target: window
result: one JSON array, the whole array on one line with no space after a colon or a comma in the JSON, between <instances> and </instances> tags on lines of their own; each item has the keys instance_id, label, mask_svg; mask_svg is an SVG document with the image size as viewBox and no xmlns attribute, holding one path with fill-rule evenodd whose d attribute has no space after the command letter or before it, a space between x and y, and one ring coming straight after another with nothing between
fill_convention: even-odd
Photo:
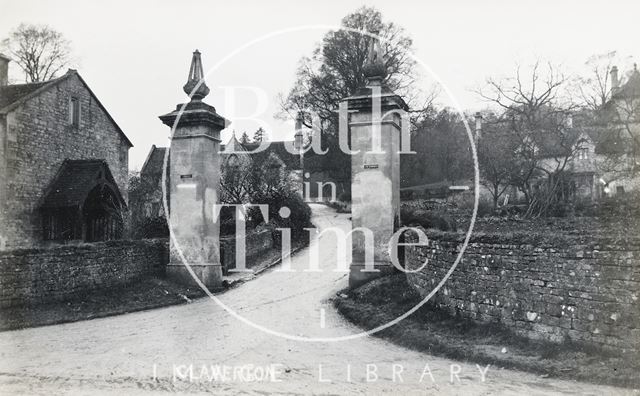
<instances>
[{"instance_id":1,"label":"window","mask_svg":"<svg viewBox=\"0 0 640 396\"><path fill-rule=\"evenodd\" d=\"M80 121L80 103L78 98L71 98L70 100L69 111L69 119L70 125L74 126L75 127L79 127Z\"/></svg>"},{"instance_id":2,"label":"window","mask_svg":"<svg viewBox=\"0 0 640 396\"><path fill-rule=\"evenodd\" d=\"M589 151L588 148L580 148L578 151L578 159L583 160L584 160L588 159L588 155Z\"/></svg>"}]
</instances>

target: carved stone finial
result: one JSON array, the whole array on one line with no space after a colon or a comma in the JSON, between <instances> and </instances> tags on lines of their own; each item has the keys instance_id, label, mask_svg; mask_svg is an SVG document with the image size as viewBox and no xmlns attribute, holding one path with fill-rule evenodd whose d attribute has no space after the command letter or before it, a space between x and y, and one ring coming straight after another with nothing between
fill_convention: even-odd
<instances>
[{"instance_id":1,"label":"carved stone finial","mask_svg":"<svg viewBox=\"0 0 640 396\"><path fill-rule=\"evenodd\" d=\"M183 87L184 91L187 95L191 95L192 100L199 101L201 100L209 94L210 90L204 81L204 76L201 58L201 53L196 49L193 53L189 74L187 82ZM201 84L198 83L202 80Z\"/></svg>"},{"instance_id":2,"label":"carved stone finial","mask_svg":"<svg viewBox=\"0 0 640 396\"><path fill-rule=\"evenodd\" d=\"M380 43L378 38L379 30L372 30L370 40L368 52L363 71L370 85L379 85L387 75L386 67L384 63Z\"/></svg>"}]
</instances>

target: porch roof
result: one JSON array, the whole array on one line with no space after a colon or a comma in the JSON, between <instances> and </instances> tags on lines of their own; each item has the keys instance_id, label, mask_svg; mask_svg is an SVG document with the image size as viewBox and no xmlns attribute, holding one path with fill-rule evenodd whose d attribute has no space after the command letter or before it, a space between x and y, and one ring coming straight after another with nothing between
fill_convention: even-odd
<instances>
[{"instance_id":1,"label":"porch roof","mask_svg":"<svg viewBox=\"0 0 640 396\"><path fill-rule=\"evenodd\" d=\"M63 163L54 180L45 194L40 208L52 208L81 207L92 189L99 185L108 185L114 192L121 206L126 208L126 204L109 169L106 161L98 159L78 160L71 160L67 159Z\"/></svg>"}]
</instances>

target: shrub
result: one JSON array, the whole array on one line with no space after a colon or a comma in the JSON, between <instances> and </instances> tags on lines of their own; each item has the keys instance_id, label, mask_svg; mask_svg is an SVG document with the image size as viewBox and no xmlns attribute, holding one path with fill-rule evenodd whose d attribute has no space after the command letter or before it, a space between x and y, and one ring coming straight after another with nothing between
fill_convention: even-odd
<instances>
[{"instance_id":1,"label":"shrub","mask_svg":"<svg viewBox=\"0 0 640 396\"><path fill-rule=\"evenodd\" d=\"M573 205L569 203L565 202L559 202L550 206L547 212L547 215L553 217L566 217L570 215L574 212L573 209Z\"/></svg>"},{"instance_id":2,"label":"shrub","mask_svg":"<svg viewBox=\"0 0 640 396\"><path fill-rule=\"evenodd\" d=\"M236 225L235 214L236 208L229 206L225 206L220 209L220 216L219 220L220 224L220 235L234 235L236 231ZM245 222L245 226L247 231L254 229L262 222L262 218L257 218L253 213L257 210L259 211L257 207L249 207L247 210L247 214Z\"/></svg>"},{"instance_id":3,"label":"shrub","mask_svg":"<svg viewBox=\"0 0 640 396\"><path fill-rule=\"evenodd\" d=\"M349 188L345 189L338 197L338 200L342 202L348 203L351 202L351 189L349 185Z\"/></svg>"},{"instance_id":4,"label":"shrub","mask_svg":"<svg viewBox=\"0 0 640 396\"><path fill-rule=\"evenodd\" d=\"M598 205L591 208L590 214L595 216L610 217L621 217L636 218L640 217L640 192L630 192L623 195L618 195L606 198Z\"/></svg>"},{"instance_id":5,"label":"shrub","mask_svg":"<svg viewBox=\"0 0 640 396\"><path fill-rule=\"evenodd\" d=\"M400 198L403 200L410 200L414 199L415 195L415 191L411 190L400 190Z\"/></svg>"},{"instance_id":6,"label":"shrub","mask_svg":"<svg viewBox=\"0 0 640 396\"><path fill-rule=\"evenodd\" d=\"M478 203L478 207L477 216L479 217L483 217L488 215L492 215L494 213L493 204L487 200L485 199L480 199Z\"/></svg>"},{"instance_id":7,"label":"shrub","mask_svg":"<svg viewBox=\"0 0 640 396\"><path fill-rule=\"evenodd\" d=\"M478 207L477 216L482 217L494 214L493 203L489 200L485 198L480 198L478 202ZM459 208L467 210L470 212L473 210L475 199L473 195L469 194L464 196L459 202Z\"/></svg>"},{"instance_id":8,"label":"shrub","mask_svg":"<svg viewBox=\"0 0 640 396\"><path fill-rule=\"evenodd\" d=\"M440 211L433 211L416 208L401 207L401 221L404 226L421 226L427 229L437 229L443 231L457 231L457 225L454 219L445 213Z\"/></svg>"},{"instance_id":9,"label":"shrub","mask_svg":"<svg viewBox=\"0 0 640 396\"><path fill-rule=\"evenodd\" d=\"M350 210L349 204L341 201L337 201L333 202L328 202L327 205L337 211L337 213L351 213L351 208Z\"/></svg>"},{"instance_id":10,"label":"shrub","mask_svg":"<svg viewBox=\"0 0 640 396\"><path fill-rule=\"evenodd\" d=\"M161 238L165 238L169 236L169 231L168 224L164 216L158 216L147 218L145 217L136 219L135 224L132 224L132 233L131 238L136 239Z\"/></svg>"},{"instance_id":11,"label":"shrub","mask_svg":"<svg viewBox=\"0 0 640 396\"><path fill-rule=\"evenodd\" d=\"M269 223L276 228L291 228L292 240L305 240L307 233L304 228L312 227L311 218L311 209L303 199L296 192L289 190L285 190L275 192L258 203L268 205L269 215ZM258 207L251 208L251 218L256 220L259 223L263 222L262 215ZM280 215L280 208L287 207L290 211L289 217L283 219ZM274 235L276 242L279 242L280 232L276 231Z\"/></svg>"}]
</instances>

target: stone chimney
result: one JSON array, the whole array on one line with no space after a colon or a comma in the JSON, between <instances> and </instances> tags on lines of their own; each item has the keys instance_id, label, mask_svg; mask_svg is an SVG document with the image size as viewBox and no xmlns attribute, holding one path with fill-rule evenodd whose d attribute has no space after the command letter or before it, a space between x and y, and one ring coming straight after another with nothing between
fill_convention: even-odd
<instances>
[{"instance_id":1,"label":"stone chimney","mask_svg":"<svg viewBox=\"0 0 640 396\"><path fill-rule=\"evenodd\" d=\"M8 85L8 69L10 60L11 59L0 53L0 87Z\"/></svg>"},{"instance_id":2,"label":"stone chimney","mask_svg":"<svg viewBox=\"0 0 640 396\"><path fill-rule=\"evenodd\" d=\"M295 123L295 125L294 146L296 150L301 151L303 147L303 137L302 128L303 120L303 116L302 112L298 112Z\"/></svg>"},{"instance_id":3,"label":"stone chimney","mask_svg":"<svg viewBox=\"0 0 640 396\"><path fill-rule=\"evenodd\" d=\"M613 93L616 93L619 88L620 80L619 82L618 74L618 70L617 66L614 65L611 69L610 74L611 78L612 90Z\"/></svg>"},{"instance_id":4,"label":"stone chimney","mask_svg":"<svg viewBox=\"0 0 640 396\"><path fill-rule=\"evenodd\" d=\"M566 121L566 128L570 129L573 128L573 118L572 114L567 114Z\"/></svg>"},{"instance_id":5,"label":"stone chimney","mask_svg":"<svg viewBox=\"0 0 640 396\"><path fill-rule=\"evenodd\" d=\"M476 143L481 138L482 124L483 118L481 113L476 111L475 116L475 133Z\"/></svg>"}]
</instances>

